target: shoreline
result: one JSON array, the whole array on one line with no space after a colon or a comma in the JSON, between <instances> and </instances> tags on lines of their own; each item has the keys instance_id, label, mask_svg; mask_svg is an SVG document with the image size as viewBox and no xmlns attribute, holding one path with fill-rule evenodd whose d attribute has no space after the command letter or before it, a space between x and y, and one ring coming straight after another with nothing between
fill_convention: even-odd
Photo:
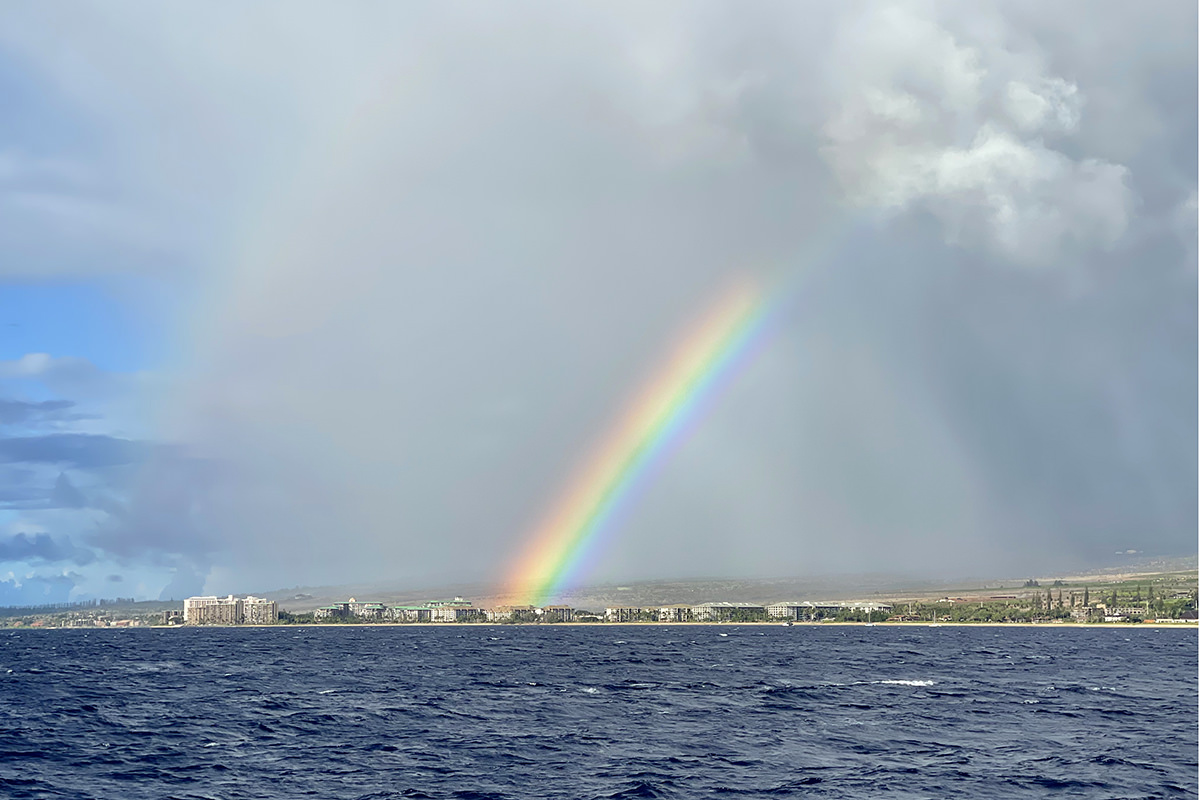
<instances>
[{"instance_id":1,"label":"shoreline","mask_svg":"<svg viewBox=\"0 0 1200 800\"><path fill-rule=\"evenodd\" d=\"M1021 622L883 622L874 623L854 622L822 622L794 621L790 625L786 622L610 622L598 623L576 622L541 623L506 623L502 622L466 623L399 623L373 622L338 624L304 623L265 625L164 625L137 626L142 629L335 629L358 628L441 628L445 629L509 627L516 628L539 628L579 627L596 629L630 627L792 627L802 628L816 627L959 628L1023 628L1056 629L1183 629L1200 630L1200 620L1175 623L1043 623ZM36 630L107 630L111 628L46 628Z\"/></svg>"}]
</instances>

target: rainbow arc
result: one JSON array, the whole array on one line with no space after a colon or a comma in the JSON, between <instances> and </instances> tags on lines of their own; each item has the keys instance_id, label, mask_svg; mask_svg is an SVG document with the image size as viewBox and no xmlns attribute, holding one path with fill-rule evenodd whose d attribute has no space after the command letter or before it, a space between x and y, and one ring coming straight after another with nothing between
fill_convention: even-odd
<instances>
[{"instance_id":1,"label":"rainbow arc","mask_svg":"<svg viewBox=\"0 0 1200 800\"><path fill-rule=\"evenodd\" d=\"M618 518L672 448L685 435L710 400L762 337L769 315L763 292L747 282L732 288L671 355L655 379L648 384L604 438L583 469L571 480L515 565L508 586L521 603L544 606L576 582L595 559L600 545L614 530Z\"/></svg>"}]
</instances>

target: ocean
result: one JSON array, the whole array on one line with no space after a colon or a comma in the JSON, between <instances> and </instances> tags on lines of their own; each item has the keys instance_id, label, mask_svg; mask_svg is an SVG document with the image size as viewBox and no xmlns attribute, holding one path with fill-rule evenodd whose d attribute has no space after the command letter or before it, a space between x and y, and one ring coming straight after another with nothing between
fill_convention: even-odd
<instances>
[{"instance_id":1,"label":"ocean","mask_svg":"<svg viewBox=\"0 0 1200 800\"><path fill-rule=\"evenodd\" d=\"M472 626L278 628L247 629L23 630L0 632L0 796L7 798L221 799L252 798L843 798L1153 798L1198 796L1197 630L1158 629L725 625L657 626Z\"/></svg>"}]
</instances>

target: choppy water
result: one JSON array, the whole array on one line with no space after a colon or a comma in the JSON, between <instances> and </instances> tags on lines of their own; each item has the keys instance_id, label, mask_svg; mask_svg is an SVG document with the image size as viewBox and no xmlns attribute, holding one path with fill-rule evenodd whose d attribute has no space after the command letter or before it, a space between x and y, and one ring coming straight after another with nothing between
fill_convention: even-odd
<instances>
[{"instance_id":1,"label":"choppy water","mask_svg":"<svg viewBox=\"0 0 1200 800\"><path fill-rule=\"evenodd\" d=\"M19 631L0 634L0 796L14 798L463 798L918 797L1003 798L1055 796L1101 798L1197 796L1197 631L1131 630L730 626L557 628L452 626L444 627L86 631Z\"/></svg>"}]
</instances>

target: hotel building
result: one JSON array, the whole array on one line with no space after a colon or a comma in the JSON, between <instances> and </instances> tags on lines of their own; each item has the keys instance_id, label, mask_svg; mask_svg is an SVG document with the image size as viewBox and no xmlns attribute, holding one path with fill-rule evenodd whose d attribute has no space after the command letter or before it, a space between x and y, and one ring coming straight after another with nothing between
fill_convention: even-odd
<instances>
[{"instance_id":1,"label":"hotel building","mask_svg":"<svg viewBox=\"0 0 1200 800\"><path fill-rule=\"evenodd\" d=\"M278 610L276 602L252 596L240 598L230 595L225 597L209 596L198 596L184 599L183 620L185 624L203 625L272 624L278 622Z\"/></svg>"}]
</instances>

